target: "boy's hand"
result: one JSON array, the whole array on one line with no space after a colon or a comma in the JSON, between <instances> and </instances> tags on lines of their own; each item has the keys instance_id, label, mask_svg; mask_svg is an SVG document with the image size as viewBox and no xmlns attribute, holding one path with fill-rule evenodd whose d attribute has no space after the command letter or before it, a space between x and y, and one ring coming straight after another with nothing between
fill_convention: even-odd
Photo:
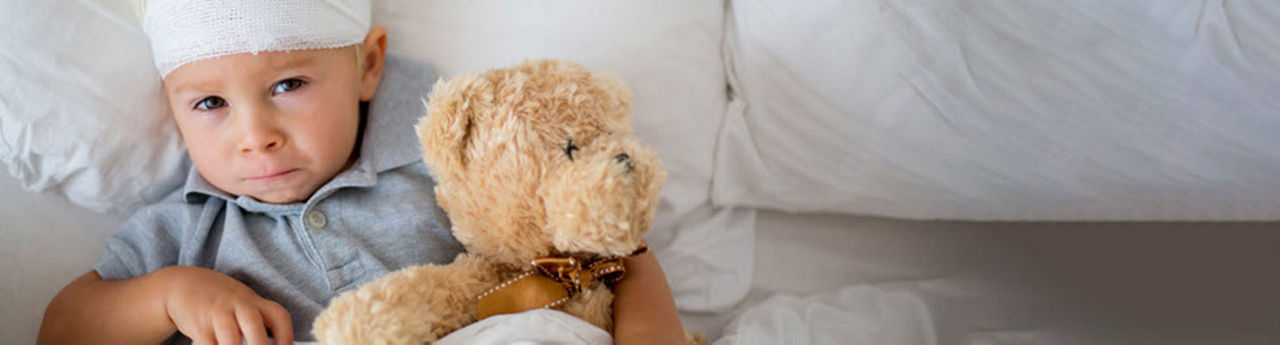
<instances>
[{"instance_id":1,"label":"boy's hand","mask_svg":"<svg viewBox=\"0 0 1280 345\"><path fill-rule=\"evenodd\" d=\"M191 266L174 266L163 269L169 283L164 300L166 313L178 331L192 339L195 344L208 345L212 344L233 345L247 344L252 345L269 345L266 329L270 329L276 344L292 344L293 333L290 316L280 304L262 298L241 282L215 271Z\"/></svg>"}]
</instances>

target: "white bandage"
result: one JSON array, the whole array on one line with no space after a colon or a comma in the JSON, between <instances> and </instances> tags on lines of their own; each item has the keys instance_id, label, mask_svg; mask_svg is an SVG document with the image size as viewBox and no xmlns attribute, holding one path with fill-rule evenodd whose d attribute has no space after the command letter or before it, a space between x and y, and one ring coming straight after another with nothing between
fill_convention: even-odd
<instances>
[{"instance_id":1,"label":"white bandage","mask_svg":"<svg viewBox=\"0 0 1280 345\"><path fill-rule=\"evenodd\" d=\"M150 40L156 67L163 78L178 67L191 62L232 54L334 48L361 43L371 28L371 6L369 0L146 0L143 16L143 27Z\"/></svg>"}]
</instances>

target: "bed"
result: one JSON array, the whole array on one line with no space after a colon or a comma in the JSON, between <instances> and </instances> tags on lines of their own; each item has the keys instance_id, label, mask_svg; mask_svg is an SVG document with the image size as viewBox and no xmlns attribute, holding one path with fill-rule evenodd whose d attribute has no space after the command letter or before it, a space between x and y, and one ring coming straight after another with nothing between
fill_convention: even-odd
<instances>
[{"instance_id":1,"label":"bed","mask_svg":"<svg viewBox=\"0 0 1280 345\"><path fill-rule=\"evenodd\" d=\"M793 320L825 314L801 314L809 304L797 299L844 290L864 300L887 297L897 298L894 305L923 306L925 311L907 315L864 311L866 318L840 326L866 325L880 316L899 323L880 327L893 330L930 330L924 338L907 338L897 333L870 339L872 344L968 344L977 345L1147 343L1174 344L1211 344L1229 340L1234 344L1273 344L1280 339L1280 293L1280 275L1274 265L1280 261L1280 223L1003 223L914 221L840 215L761 212L757 220L755 275L746 299L720 312L682 312L684 326L713 340L721 340L728 325L750 311L752 325L769 332L718 342L761 344L810 339L807 343L854 343L818 337L800 338L798 333L821 335L821 330L787 326L769 316ZM0 339L7 343L33 343L45 305L64 284L88 270L122 217L86 211L59 196L23 191L12 178L0 178L0 259L6 264L0 267ZM755 310L770 298L780 299Z\"/></svg>"},{"instance_id":2,"label":"bed","mask_svg":"<svg viewBox=\"0 0 1280 345\"><path fill-rule=\"evenodd\" d=\"M536 3L494 0L465 2L380 0L374 4L374 23L388 27L391 53L426 63L446 78L535 57L561 57L620 76L633 90L635 131L661 154L670 174L649 241L665 267L685 325L717 344L830 343L891 344L1280 343L1280 192L1280 39L1280 7L1265 1L862 1L641 1ZM0 3L0 13L25 15L0 23L0 116L0 164L10 173L0 179L0 342L33 343L44 306L63 284L87 270L127 211L175 187L185 164L175 131L166 123L144 37L122 1ZM97 47L117 47L105 54L81 54Z\"/></svg>"}]
</instances>

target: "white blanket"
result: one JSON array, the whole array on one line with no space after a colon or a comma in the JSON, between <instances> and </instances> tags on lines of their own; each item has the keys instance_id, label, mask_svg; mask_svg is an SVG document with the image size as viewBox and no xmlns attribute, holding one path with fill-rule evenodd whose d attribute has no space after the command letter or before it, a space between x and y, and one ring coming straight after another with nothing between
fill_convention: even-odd
<instances>
[{"instance_id":1,"label":"white blanket","mask_svg":"<svg viewBox=\"0 0 1280 345\"><path fill-rule=\"evenodd\" d=\"M612 345L612 336L603 330L571 315L558 311L546 309L539 309L521 313L500 315L487 318L456 331L436 341L436 345L471 344L523 344L527 345L594 344ZM298 342L298 345L317 344L313 342Z\"/></svg>"},{"instance_id":2,"label":"white blanket","mask_svg":"<svg viewBox=\"0 0 1280 345\"><path fill-rule=\"evenodd\" d=\"M775 344L865 344L888 345L932 345L937 343L932 314L927 306L916 293L905 290L889 289L868 285L852 285L837 290L803 297L781 294L770 298L744 311L728 325L722 338L716 341L714 345ZM470 344L612 344L612 336L601 329L560 311L541 309L521 313L494 316L460 329L437 341L436 345Z\"/></svg>"},{"instance_id":3,"label":"white blanket","mask_svg":"<svg viewBox=\"0 0 1280 345\"><path fill-rule=\"evenodd\" d=\"M580 319L559 311L544 309L539 309L521 313L493 316L458 330L437 341L436 345L471 344L612 344L612 338L609 333Z\"/></svg>"},{"instance_id":4,"label":"white blanket","mask_svg":"<svg viewBox=\"0 0 1280 345\"><path fill-rule=\"evenodd\" d=\"M716 341L714 345L778 344L855 344L898 345L932 345L937 343L931 312L918 296L908 291L888 290L866 285L854 285L834 291L803 297L784 295L775 296L745 311L728 325L722 338Z\"/></svg>"}]
</instances>

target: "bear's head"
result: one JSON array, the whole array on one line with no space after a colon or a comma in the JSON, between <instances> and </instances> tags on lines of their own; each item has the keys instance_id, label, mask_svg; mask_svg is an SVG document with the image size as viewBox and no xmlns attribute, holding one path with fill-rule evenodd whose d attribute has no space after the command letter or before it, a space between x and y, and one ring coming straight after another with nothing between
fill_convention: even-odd
<instances>
[{"instance_id":1,"label":"bear's head","mask_svg":"<svg viewBox=\"0 0 1280 345\"><path fill-rule=\"evenodd\" d=\"M550 60L539 60L437 83L432 90L428 112L417 128L425 161L437 183L435 190L437 201L450 217L455 237L473 254L482 255L505 264L525 268L532 258L556 254L602 256L625 256L642 245L642 236L652 220L665 174L656 153L632 139L629 121L630 94L618 79L589 72L579 64Z\"/></svg>"}]
</instances>

